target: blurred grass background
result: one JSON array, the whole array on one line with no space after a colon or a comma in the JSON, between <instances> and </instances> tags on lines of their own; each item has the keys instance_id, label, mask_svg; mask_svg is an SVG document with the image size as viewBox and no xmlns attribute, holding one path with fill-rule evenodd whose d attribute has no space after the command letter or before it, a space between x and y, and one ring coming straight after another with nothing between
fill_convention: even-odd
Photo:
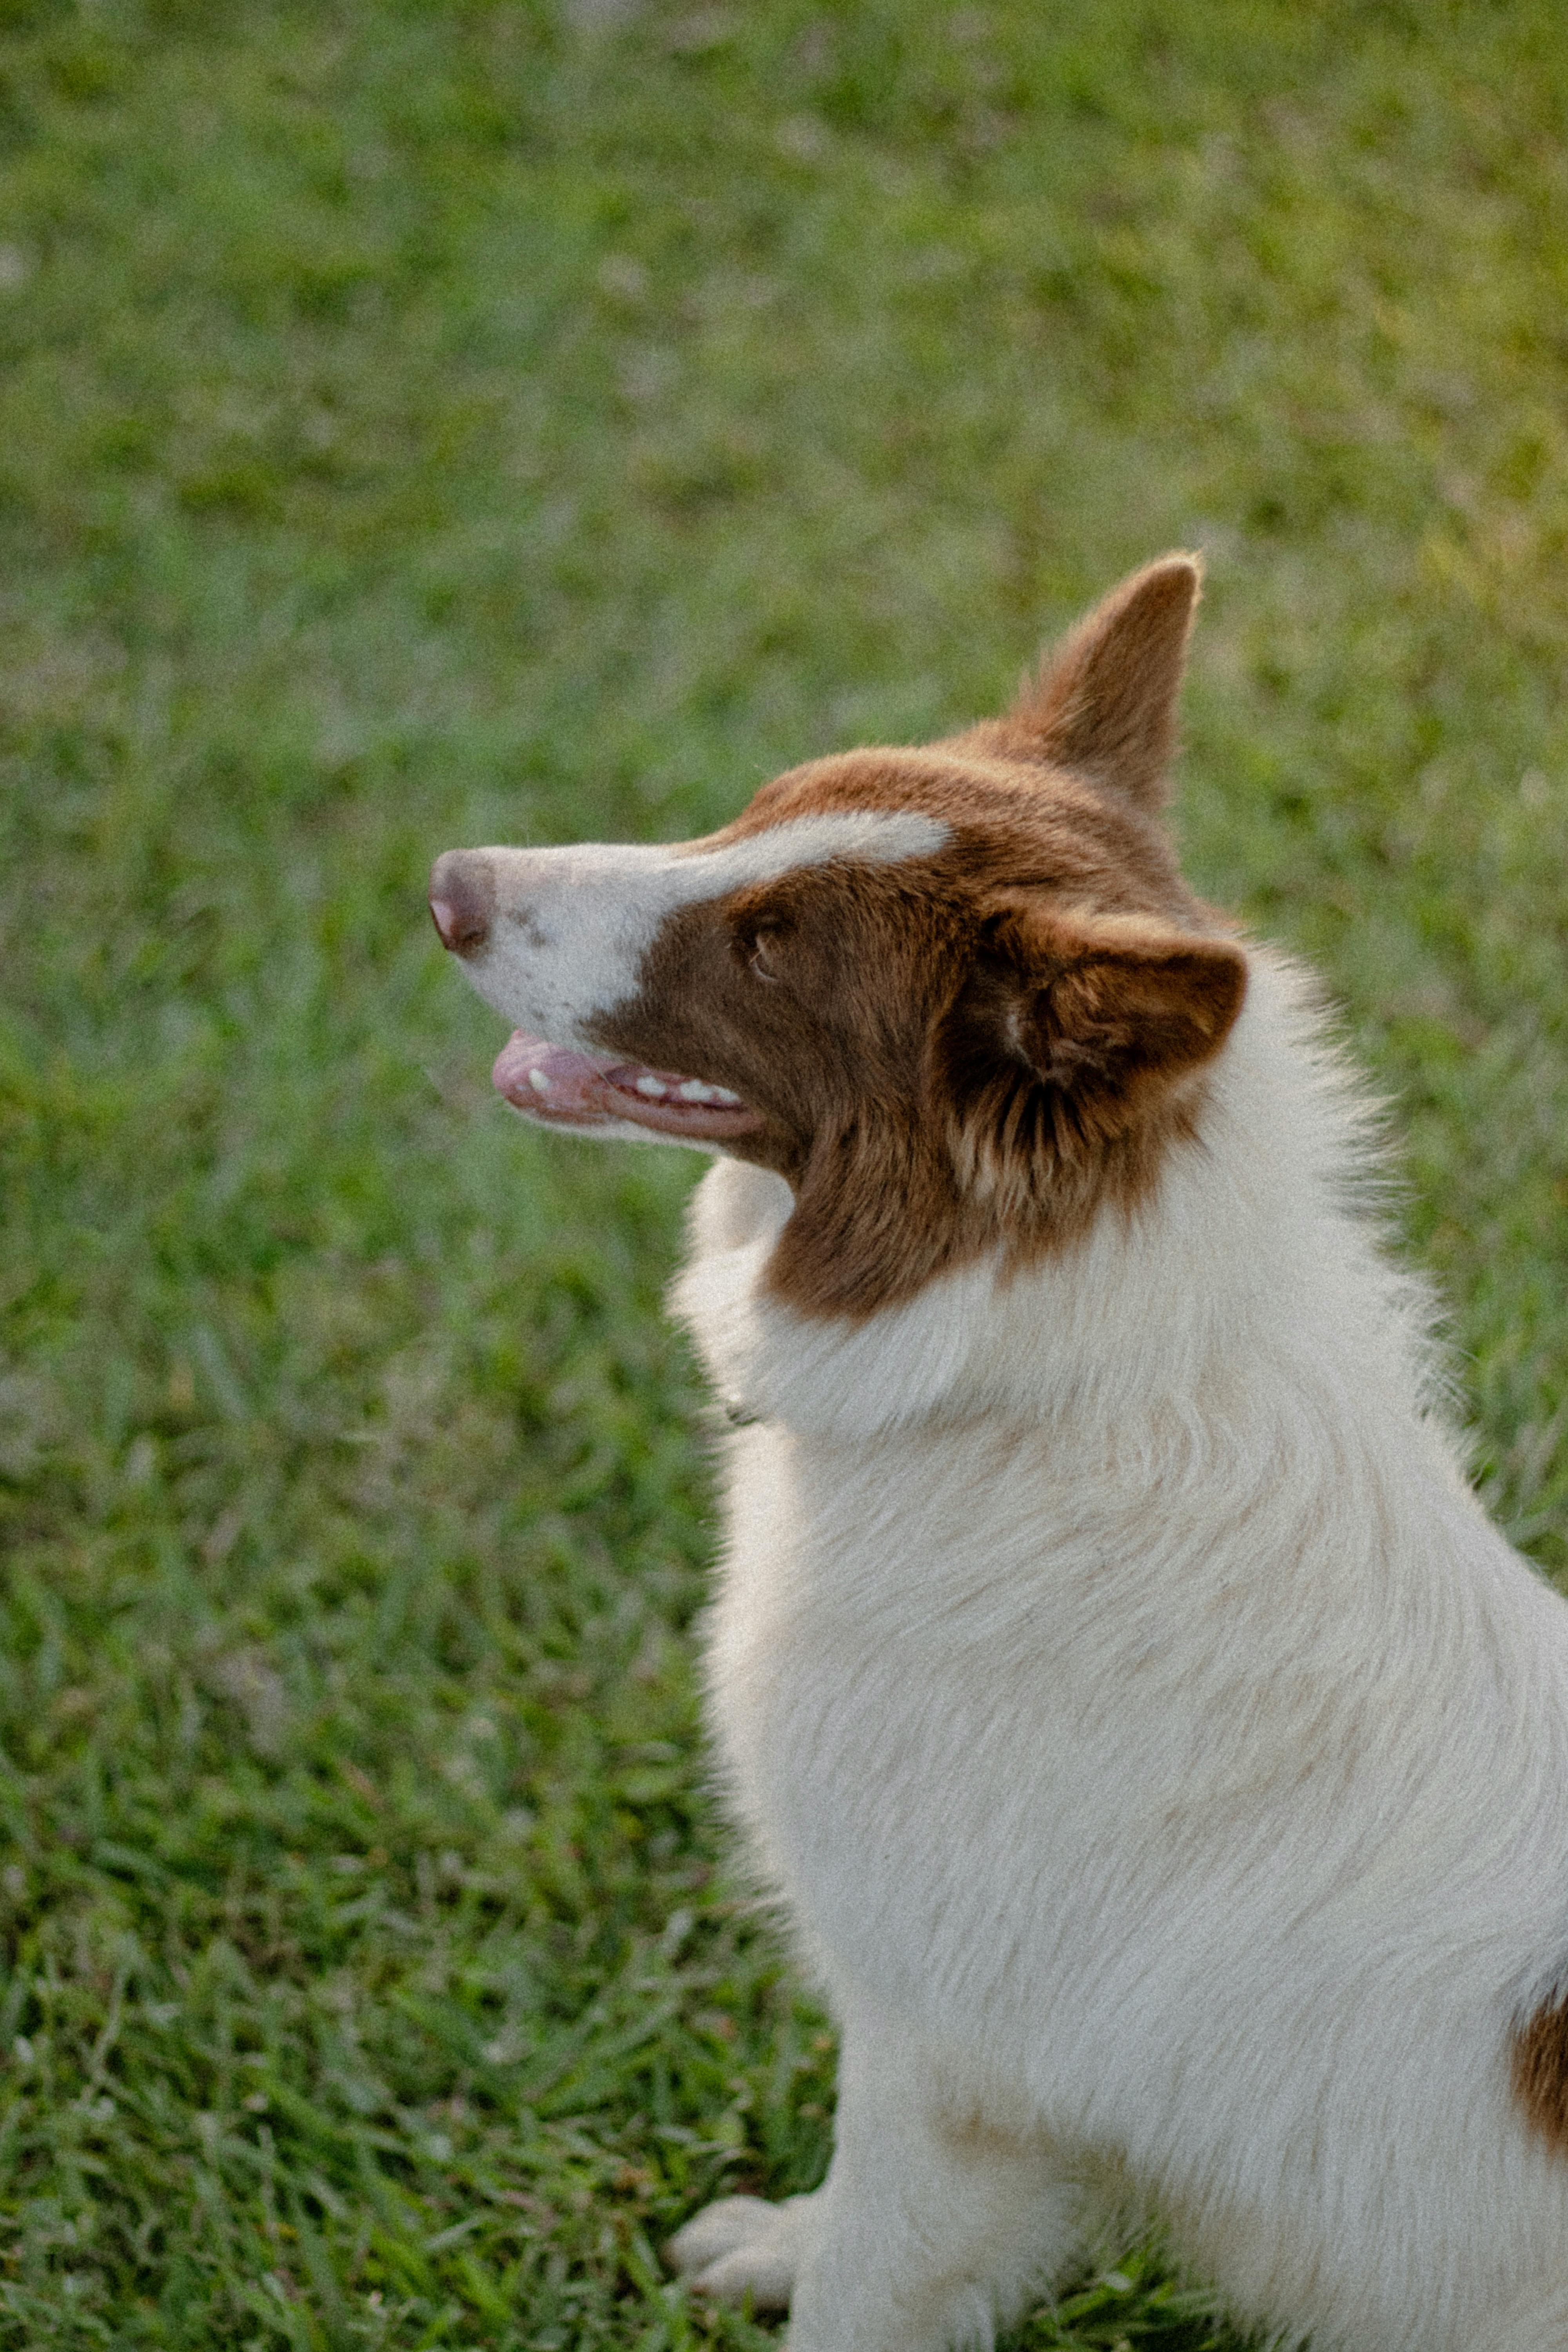
<instances>
[{"instance_id":1,"label":"blurred grass background","mask_svg":"<svg viewBox=\"0 0 1568 2352\"><path fill-rule=\"evenodd\" d=\"M1568 48L1556 0L1097 0L1094 7L874 0L353 0L296 9L157 0L0 4L0 1523L7 1553L0 1656L0 2341L19 2347L748 2347L772 2338L661 2284L657 2242L716 2189L806 2188L826 2160L833 2047L732 1874L701 1787L689 1630L713 1537L698 1389L658 1308L694 1161L523 1132L488 1094L498 1027L443 963L422 908L429 857L454 842L681 835L724 819L777 766L854 740L919 738L994 708L1037 643L1132 562L1173 543L1208 551L1180 820L1199 885L1321 961L1408 1138L1410 1236L1446 1282L1491 1499L1550 1573L1568 1570L1567 996ZM1018 2340L1185 2351L1226 2338L1137 2252Z\"/></svg>"}]
</instances>

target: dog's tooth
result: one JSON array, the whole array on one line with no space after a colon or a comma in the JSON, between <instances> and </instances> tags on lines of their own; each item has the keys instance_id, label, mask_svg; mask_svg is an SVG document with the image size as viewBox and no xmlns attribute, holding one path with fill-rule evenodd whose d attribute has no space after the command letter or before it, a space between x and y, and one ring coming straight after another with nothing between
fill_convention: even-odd
<instances>
[{"instance_id":1,"label":"dog's tooth","mask_svg":"<svg viewBox=\"0 0 1568 2352\"><path fill-rule=\"evenodd\" d=\"M533 1088L542 1093L552 1090L552 1081L549 1075L536 1066L530 1069L528 1073L529 1082Z\"/></svg>"},{"instance_id":2,"label":"dog's tooth","mask_svg":"<svg viewBox=\"0 0 1568 2352\"><path fill-rule=\"evenodd\" d=\"M739 1095L721 1087L714 1086L709 1089L709 1098L715 1103L729 1107L739 1107L742 1099Z\"/></svg>"},{"instance_id":3,"label":"dog's tooth","mask_svg":"<svg viewBox=\"0 0 1568 2352\"><path fill-rule=\"evenodd\" d=\"M635 1090L647 1097L665 1097L668 1091L664 1082L650 1074L645 1074L635 1081Z\"/></svg>"},{"instance_id":4,"label":"dog's tooth","mask_svg":"<svg viewBox=\"0 0 1568 2352\"><path fill-rule=\"evenodd\" d=\"M713 1090L701 1081L694 1079L689 1079L682 1082L677 1091L680 1098L689 1102L708 1102L713 1098Z\"/></svg>"}]
</instances>

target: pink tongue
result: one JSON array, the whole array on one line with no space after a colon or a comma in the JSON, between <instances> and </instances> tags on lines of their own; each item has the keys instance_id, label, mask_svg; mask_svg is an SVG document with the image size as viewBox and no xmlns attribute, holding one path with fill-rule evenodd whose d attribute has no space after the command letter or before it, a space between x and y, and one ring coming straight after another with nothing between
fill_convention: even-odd
<instances>
[{"instance_id":1,"label":"pink tongue","mask_svg":"<svg viewBox=\"0 0 1568 2352\"><path fill-rule=\"evenodd\" d=\"M568 1115L604 1115L603 1073L617 1066L617 1056L595 1057L517 1031L503 1047L493 1065L492 1082L502 1097L522 1108L560 1111Z\"/></svg>"},{"instance_id":2,"label":"pink tongue","mask_svg":"<svg viewBox=\"0 0 1568 2352\"><path fill-rule=\"evenodd\" d=\"M630 1120L657 1133L728 1142L761 1125L758 1115L733 1095L716 1099L716 1090L673 1072L652 1070L608 1054L598 1055L556 1045L519 1030L501 1050L493 1066L492 1082L505 1099L539 1118L578 1127Z\"/></svg>"}]
</instances>

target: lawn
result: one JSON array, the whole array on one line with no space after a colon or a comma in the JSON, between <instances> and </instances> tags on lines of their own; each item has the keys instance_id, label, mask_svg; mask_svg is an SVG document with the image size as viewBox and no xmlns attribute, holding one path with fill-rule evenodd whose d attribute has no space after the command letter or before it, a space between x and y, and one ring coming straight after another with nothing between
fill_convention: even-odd
<instances>
[{"instance_id":1,"label":"lawn","mask_svg":"<svg viewBox=\"0 0 1568 2352\"><path fill-rule=\"evenodd\" d=\"M458 842L679 835L723 819L773 769L835 745L923 737L994 707L1038 642L1130 564L1171 544L1203 546L1211 573L1188 704L1180 824L1199 885L1320 962L1405 1136L1404 1226L1445 1285L1479 1476L1547 1573L1568 1575L1568 56L1556 0L1107 0L929 7L915 0L343 0L295 10L185 0L6 0L0 11L0 2343L18 2347L747 2347L773 2337L661 2282L658 2242L715 2189L809 2187L829 2146L833 2042L731 1858L704 1785L690 1638L714 1536L700 1387L658 1309L694 1161L524 1132L488 1091L500 1028L445 965L422 907L430 856ZM1192 2352L1226 2338L1138 2247L1016 2343Z\"/></svg>"}]
</instances>

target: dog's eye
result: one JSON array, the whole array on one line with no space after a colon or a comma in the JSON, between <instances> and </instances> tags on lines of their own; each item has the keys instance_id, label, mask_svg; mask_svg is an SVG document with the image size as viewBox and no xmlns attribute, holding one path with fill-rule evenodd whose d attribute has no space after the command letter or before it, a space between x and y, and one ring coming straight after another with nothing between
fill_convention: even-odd
<instances>
[{"instance_id":1,"label":"dog's eye","mask_svg":"<svg viewBox=\"0 0 1568 2352\"><path fill-rule=\"evenodd\" d=\"M748 968L754 978L768 983L777 982L782 977L773 960L773 941L771 933L758 933L752 941L747 959Z\"/></svg>"}]
</instances>

